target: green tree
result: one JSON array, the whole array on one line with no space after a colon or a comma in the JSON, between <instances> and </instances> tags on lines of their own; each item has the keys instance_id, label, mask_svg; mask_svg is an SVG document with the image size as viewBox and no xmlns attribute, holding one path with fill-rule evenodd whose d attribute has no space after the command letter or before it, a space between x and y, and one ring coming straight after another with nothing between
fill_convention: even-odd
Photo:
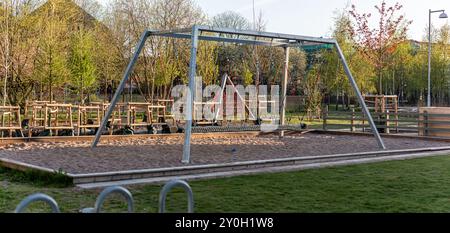
<instances>
[{"instance_id":1,"label":"green tree","mask_svg":"<svg viewBox=\"0 0 450 233\"><path fill-rule=\"evenodd\" d=\"M55 90L61 87L67 80L69 73L67 67L67 54L64 48L66 46L62 37L64 37L66 29L63 22L53 17L46 18L48 19L42 18L39 24L41 27L41 34L38 39L37 52L34 65L34 76L36 81L40 83L40 92L39 99L43 99L44 91L46 87L50 102L54 100L54 94Z\"/></svg>"},{"instance_id":2,"label":"green tree","mask_svg":"<svg viewBox=\"0 0 450 233\"><path fill-rule=\"evenodd\" d=\"M414 57L414 53L412 45L410 41L405 41L398 46L394 52L392 56L391 68L386 74L385 76L390 77L389 83L393 84L389 89L391 94L399 96L400 101L405 101L406 97L405 89L408 83L413 83L412 77L413 77L411 70L413 67ZM420 89L420 85L415 85L414 88Z\"/></svg>"},{"instance_id":3,"label":"green tree","mask_svg":"<svg viewBox=\"0 0 450 233\"><path fill-rule=\"evenodd\" d=\"M372 64L366 60L362 53L355 48L355 42L353 37L349 30L351 26L351 21L349 13L345 10L344 11L336 13L333 36L338 42L343 52L352 73L362 93L371 93L375 91L374 72L374 68ZM330 50L325 50L319 55L324 62L323 80L324 86L324 91L328 97L335 95L336 97L336 110L338 107L339 102L348 106L350 101L350 96L354 95L353 90L350 85L347 75L345 74L343 65L335 49L328 49ZM328 98L328 102L332 101ZM339 100L342 96L342 101Z\"/></svg>"},{"instance_id":4,"label":"green tree","mask_svg":"<svg viewBox=\"0 0 450 233\"><path fill-rule=\"evenodd\" d=\"M33 11L40 2L40 0L9 0L0 2L0 67L1 87L0 94L3 98L3 104L7 102L12 105L24 105L25 101L32 92L34 83L33 76L33 69L34 57L36 53L36 47L37 38L34 34L35 30L34 21L28 19ZM7 96L7 101L4 100Z\"/></svg>"},{"instance_id":5,"label":"green tree","mask_svg":"<svg viewBox=\"0 0 450 233\"><path fill-rule=\"evenodd\" d=\"M311 120L316 117L320 117L322 112L321 105L323 98L323 89L322 82L323 64L315 64L304 80L302 87L306 98L306 104L305 108L308 119Z\"/></svg>"},{"instance_id":6,"label":"green tree","mask_svg":"<svg viewBox=\"0 0 450 233\"><path fill-rule=\"evenodd\" d=\"M288 92L289 95L300 95L301 86L306 74L306 55L304 51L300 49L297 49L291 48L290 51L289 71Z\"/></svg>"},{"instance_id":7,"label":"green tree","mask_svg":"<svg viewBox=\"0 0 450 233\"><path fill-rule=\"evenodd\" d=\"M75 89L77 94L79 94L81 104L85 104L85 94L89 95L93 91L95 87L96 81L96 67L94 61L94 39L93 35L89 32L85 32L81 30L73 35L71 42L71 51L70 55L69 64L71 74L71 78L70 82L72 87Z\"/></svg>"},{"instance_id":8,"label":"green tree","mask_svg":"<svg viewBox=\"0 0 450 233\"><path fill-rule=\"evenodd\" d=\"M388 67L390 66L389 61L393 61L390 58L398 45L406 40L408 27L413 22L405 20L405 15L396 16L397 12L401 10L404 7L398 3L392 6L387 6L386 2L383 0L379 6L375 6L377 12L379 16L379 20L376 27L372 28L370 23L372 14L370 13L358 13L354 4L349 12L355 22L349 30L355 42L355 47L375 68L379 83L377 90L379 94L383 94L383 74Z\"/></svg>"},{"instance_id":9,"label":"green tree","mask_svg":"<svg viewBox=\"0 0 450 233\"><path fill-rule=\"evenodd\" d=\"M449 103L448 98L449 94L450 82L449 76L450 76L449 68L450 64L450 56L449 52L450 46L450 26L447 24L438 29L433 46L431 61L432 65L431 73L432 83L432 87L431 89L433 102L437 105L443 105Z\"/></svg>"},{"instance_id":10,"label":"green tree","mask_svg":"<svg viewBox=\"0 0 450 233\"><path fill-rule=\"evenodd\" d=\"M197 72L197 76L201 76L205 85L217 84L215 83L219 75L219 69L217 63L218 58L218 54L217 43L213 42L201 41L199 44L198 54L197 57L198 65Z\"/></svg>"}]
</instances>

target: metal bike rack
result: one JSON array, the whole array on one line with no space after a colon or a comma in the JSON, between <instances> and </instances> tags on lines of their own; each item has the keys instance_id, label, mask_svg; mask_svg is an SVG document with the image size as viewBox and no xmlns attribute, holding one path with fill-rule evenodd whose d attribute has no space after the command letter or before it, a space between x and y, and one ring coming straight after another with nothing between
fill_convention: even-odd
<instances>
[{"instance_id":1,"label":"metal bike rack","mask_svg":"<svg viewBox=\"0 0 450 233\"><path fill-rule=\"evenodd\" d=\"M81 210L80 212L83 213L100 213L101 209L102 206L107 197L112 194L115 193L121 194L122 196L126 198L128 206L128 213L133 213L134 211L134 201L131 193L126 189L122 187L118 186L114 186L112 187L106 188L105 190L100 193L96 201L95 206L94 208L86 208Z\"/></svg>"},{"instance_id":2,"label":"metal bike rack","mask_svg":"<svg viewBox=\"0 0 450 233\"><path fill-rule=\"evenodd\" d=\"M188 183L184 181L180 180L173 180L169 182L162 188L162 189L160 193L159 200L159 213L164 213L166 209L166 200L168 192L170 192L173 188L178 187L182 187L187 192L188 196L188 213L193 213L194 211L194 198L192 190Z\"/></svg>"},{"instance_id":3,"label":"metal bike rack","mask_svg":"<svg viewBox=\"0 0 450 233\"><path fill-rule=\"evenodd\" d=\"M38 194L34 194L27 197L17 206L14 212L15 213L23 213L24 210L32 203L40 201L47 203L52 209L52 213L60 213L60 210L56 201L51 197L45 194L37 193Z\"/></svg>"}]
</instances>

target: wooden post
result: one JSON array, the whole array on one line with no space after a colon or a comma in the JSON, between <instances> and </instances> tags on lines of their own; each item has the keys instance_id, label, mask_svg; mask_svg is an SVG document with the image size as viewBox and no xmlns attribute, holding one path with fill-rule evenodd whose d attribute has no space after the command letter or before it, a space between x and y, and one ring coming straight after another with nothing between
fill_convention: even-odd
<instances>
[{"instance_id":1,"label":"wooden post","mask_svg":"<svg viewBox=\"0 0 450 233\"><path fill-rule=\"evenodd\" d=\"M378 112L379 110L379 101L378 97L375 97L374 101L375 99L375 112Z\"/></svg>"},{"instance_id":2,"label":"wooden post","mask_svg":"<svg viewBox=\"0 0 450 233\"><path fill-rule=\"evenodd\" d=\"M59 127L59 110L60 109L56 108L56 112L55 115L56 113L55 122L55 126L58 127ZM55 130L55 135L58 136L58 129ZM50 121L51 123L51 120Z\"/></svg>"},{"instance_id":3,"label":"wooden post","mask_svg":"<svg viewBox=\"0 0 450 233\"><path fill-rule=\"evenodd\" d=\"M74 129L73 120L72 116L73 117L72 111L72 107L71 104L68 108L69 112L69 121L70 127L72 131L72 136L74 136Z\"/></svg>"},{"instance_id":4,"label":"wooden post","mask_svg":"<svg viewBox=\"0 0 450 233\"><path fill-rule=\"evenodd\" d=\"M355 110L356 109L352 108L351 122L351 126L350 130L351 132L355 132L356 131L355 128Z\"/></svg>"},{"instance_id":5,"label":"wooden post","mask_svg":"<svg viewBox=\"0 0 450 233\"><path fill-rule=\"evenodd\" d=\"M8 131L9 137L12 137L12 128L11 130L12 124L12 117L11 119L12 115L12 109L9 109L8 120L8 129L9 127Z\"/></svg>"},{"instance_id":6,"label":"wooden post","mask_svg":"<svg viewBox=\"0 0 450 233\"><path fill-rule=\"evenodd\" d=\"M4 120L5 116L3 112L2 115L2 122L1 126L3 129L5 122L5 118ZM2 139L4 136L4 132L5 131L1 130L1 135Z\"/></svg>"},{"instance_id":7,"label":"wooden post","mask_svg":"<svg viewBox=\"0 0 450 233\"><path fill-rule=\"evenodd\" d=\"M127 109L127 124L128 126L131 125L131 107L128 102Z\"/></svg>"},{"instance_id":8,"label":"wooden post","mask_svg":"<svg viewBox=\"0 0 450 233\"><path fill-rule=\"evenodd\" d=\"M323 111L323 130L326 131L328 130L327 124L328 114L329 107L330 106L326 105Z\"/></svg>"},{"instance_id":9,"label":"wooden post","mask_svg":"<svg viewBox=\"0 0 450 233\"><path fill-rule=\"evenodd\" d=\"M390 120L389 112L390 114L389 110L386 110L386 116L385 121L386 119L385 124L386 129L385 132L386 134L390 134L390 127L389 129L390 125L390 121L389 118Z\"/></svg>"},{"instance_id":10,"label":"wooden post","mask_svg":"<svg viewBox=\"0 0 450 233\"><path fill-rule=\"evenodd\" d=\"M21 137L25 137L24 136L22 129L22 123L21 119L20 106L17 110L17 116L20 129L20 133Z\"/></svg>"},{"instance_id":11,"label":"wooden post","mask_svg":"<svg viewBox=\"0 0 450 233\"><path fill-rule=\"evenodd\" d=\"M44 124L44 130L48 127L50 127L51 121L51 112L49 116L48 106L45 103L45 110L44 119L45 117ZM49 136L52 136L52 130L50 130Z\"/></svg>"},{"instance_id":12,"label":"wooden post","mask_svg":"<svg viewBox=\"0 0 450 233\"><path fill-rule=\"evenodd\" d=\"M399 133L399 121L398 106L398 97L395 97L394 101L395 99L394 107L395 105L395 119L396 133Z\"/></svg>"},{"instance_id":13,"label":"wooden post","mask_svg":"<svg viewBox=\"0 0 450 233\"><path fill-rule=\"evenodd\" d=\"M362 132L366 132L365 127L365 115L363 111L362 116Z\"/></svg>"},{"instance_id":14,"label":"wooden post","mask_svg":"<svg viewBox=\"0 0 450 233\"><path fill-rule=\"evenodd\" d=\"M81 130L80 128L82 120L81 117L82 119L82 111L83 111L81 106L79 104L78 108L78 112L77 127L77 136L80 136Z\"/></svg>"}]
</instances>

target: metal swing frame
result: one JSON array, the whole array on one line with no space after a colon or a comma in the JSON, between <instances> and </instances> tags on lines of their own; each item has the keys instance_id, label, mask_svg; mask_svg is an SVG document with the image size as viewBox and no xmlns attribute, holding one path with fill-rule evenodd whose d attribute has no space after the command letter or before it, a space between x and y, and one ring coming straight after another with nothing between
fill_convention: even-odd
<instances>
[{"instance_id":1,"label":"metal swing frame","mask_svg":"<svg viewBox=\"0 0 450 233\"><path fill-rule=\"evenodd\" d=\"M327 44L334 45L341 60L346 74L361 106L364 113L367 117L373 134L381 150L386 148L357 84L352 74L342 51L338 43L335 39L323 38L267 32L219 28L208 26L195 25L191 28L179 29L160 31L147 30L142 35L133 57L129 64L119 85L93 142L91 147L96 147L99 142L103 130L106 126L109 119L124 87L129 78L138 59L149 37L165 37L191 40L190 62L189 73L189 85L190 93L186 105L186 123L182 163L190 164L191 140L193 117L193 106L195 98L197 55L199 40L229 43L235 43L245 45L252 45L284 48L286 52L286 59L284 75L282 82L281 125L285 124L286 90L288 77L287 72L289 57L289 48L294 47L311 44Z\"/></svg>"}]
</instances>

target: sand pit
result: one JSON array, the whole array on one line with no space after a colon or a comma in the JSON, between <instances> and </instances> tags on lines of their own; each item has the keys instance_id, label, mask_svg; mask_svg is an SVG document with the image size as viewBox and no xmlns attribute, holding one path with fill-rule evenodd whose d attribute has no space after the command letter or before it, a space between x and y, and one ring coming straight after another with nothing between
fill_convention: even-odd
<instances>
[{"instance_id":1,"label":"sand pit","mask_svg":"<svg viewBox=\"0 0 450 233\"><path fill-rule=\"evenodd\" d=\"M105 172L144 169L174 167L185 166L180 162L182 154L183 136L177 137L108 139L103 140L99 147L94 149L90 149L90 142L64 142L22 143L0 146L0 157L56 170L62 170L69 173L76 174ZM192 138L192 165L213 164L281 158L327 155L375 151L379 150L373 137L365 136L316 134L312 133L301 135L291 135L281 139L276 135L260 136L234 136L207 138ZM389 150L421 148L450 146L450 143L406 138L388 138L384 140Z\"/></svg>"}]
</instances>

